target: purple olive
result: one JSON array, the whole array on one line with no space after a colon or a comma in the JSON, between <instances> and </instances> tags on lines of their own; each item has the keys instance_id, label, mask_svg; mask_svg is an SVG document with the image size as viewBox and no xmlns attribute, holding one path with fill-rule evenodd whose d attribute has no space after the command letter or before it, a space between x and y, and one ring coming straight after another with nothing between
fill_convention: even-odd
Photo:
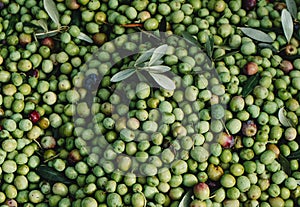
<instances>
[{"instance_id":1,"label":"purple olive","mask_svg":"<svg viewBox=\"0 0 300 207\"><path fill-rule=\"evenodd\" d=\"M247 122L243 123L242 129L242 133L246 136L250 137L254 136L257 132L257 127L255 123L253 122L255 121L249 120Z\"/></svg>"},{"instance_id":2,"label":"purple olive","mask_svg":"<svg viewBox=\"0 0 300 207\"><path fill-rule=\"evenodd\" d=\"M283 60L280 65L280 68L286 73L291 72L289 71L293 70L294 67L292 63L290 62L292 61L284 60Z\"/></svg>"},{"instance_id":3,"label":"purple olive","mask_svg":"<svg viewBox=\"0 0 300 207\"><path fill-rule=\"evenodd\" d=\"M0 10L4 8L4 6L5 6L3 2L0 2Z\"/></svg>"},{"instance_id":4,"label":"purple olive","mask_svg":"<svg viewBox=\"0 0 300 207\"><path fill-rule=\"evenodd\" d=\"M82 158L78 149L73 149L68 155L67 160L69 163L74 164L81 160Z\"/></svg>"},{"instance_id":5,"label":"purple olive","mask_svg":"<svg viewBox=\"0 0 300 207\"><path fill-rule=\"evenodd\" d=\"M248 11L254 9L256 7L257 1L255 0L243 0L243 8Z\"/></svg>"},{"instance_id":6,"label":"purple olive","mask_svg":"<svg viewBox=\"0 0 300 207\"><path fill-rule=\"evenodd\" d=\"M218 139L218 143L224 148L231 148L234 146L235 140L234 142L234 138L233 136L226 133L227 132L223 132L219 134Z\"/></svg>"},{"instance_id":7,"label":"purple olive","mask_svg":"<svg viewBox=\"0 0 300 207\"><path fill-rule=\"evenodd\" d=\"M40 115L38 111L34 110L31 112L30 111L29 118L33 123L37 123L39 121L40 117Z\"/></svg>"},{"instance_id":8,"label":"purple olive","mask_svg":"<svg viewBox=\"0 0 300 207\"><path fill-rule=\"evenodd\" d=\"M49 47L51 49L53 49L55 45L55 43L53 39L54 38L48 37L44 38L42 41L42 45Z\"/></svg>"}]
</instances>

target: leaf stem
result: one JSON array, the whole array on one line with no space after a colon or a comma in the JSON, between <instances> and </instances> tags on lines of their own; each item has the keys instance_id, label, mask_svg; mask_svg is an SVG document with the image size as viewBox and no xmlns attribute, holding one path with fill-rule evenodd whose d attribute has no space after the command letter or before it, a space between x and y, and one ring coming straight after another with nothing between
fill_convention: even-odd
<instances>
[{"instance_id":1,"label":"leaf stem","mask_svg":"<svg viewBox=\"0 0 300 207\"><path fill-rule=\"evenodd\" d=\"M227 128L225 124L223 119L220 119L222 124L224 128L226 133L229 135L230 135L230 133Z\"/></svg>"},{"instance_id":2,"label":"leaf stem","mask_svg":"<svg viewBox=\"0 0 300 207\"><path fill-rule=\"evenodd\" d=\"M161 41L161 39L153 34L150 33L144 30L139 27L136 28L139 30L143 33L149 36L150 37L152 37L160 41Z\"/></svg>"}]
</instances>

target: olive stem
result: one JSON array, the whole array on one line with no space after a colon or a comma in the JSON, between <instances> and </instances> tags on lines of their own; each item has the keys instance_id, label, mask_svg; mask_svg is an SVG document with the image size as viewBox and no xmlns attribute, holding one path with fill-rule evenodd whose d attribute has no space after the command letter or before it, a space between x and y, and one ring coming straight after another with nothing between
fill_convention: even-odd
<instances>
[{"instance_id":1,"label":"olive stem","mask_svg":"<svg viewBox=\"0 0 300 207\"><path fill-rule=\"evenodd\" d=\"M46 163L60 156L60 154L58 154L56 155L51 157L43 161L45 163Z\"/></svg>"},{"instance_id":2,"label":"olive stem","mask_svg":"<svg viewBox=\"0 0 300 207\"><path fill-rule=\"evenodd\" d=\"M37 38L41 36L42 39L44 36L47 37L56 35L58 33L67 31L70 28L67 26L62 26L58 28L59 29L49 31L45 31L40 33L34 33L34 37L37 42Z\"/></svg>"},{"instance_id":3,"label":"olive stem","mask_svg":"<svg viewBox=\"0 0 300 207\"><path fill-rule=\"evenodd\" d=\"M42 147L39 142L35 139L32 141L36 142L39 147L39 148L43 148Z\"/></svg>"},{"instance_id":4,"label":"olive stem","mask_svg":"<svg viewBox=\"0 0 300 207\"><path fill-rule=\"evenodd\" d=\"M278 142L275 140L270 140L265 142L267 144L271 143L269 144L276 144Z\"/></svg>"},{"instance_id":5,"label":"olive stem","mask_svg":"<svg viewBox=\"0 0 300 207\"><path fill-rule=\"evenodd\" d=\"M140 23L131 23L129 24L121 24L120 26L127 28L141 27L144 25Z\"/></svg>"},{"instance_id":6,"label":"olive stem","mask_svg":"<svg viewBox=\"0 0 300 207\"><path fill-rule=\"evenodd\" d=\"M139 27L137 27L139 31L140 30L143 34L144 33L150 37L150 36L160 41L161 41L161 39L154 35L144 30Z\"/></svg>"},{"instance_id":7,"label":"olive stem","mask_svg":"<svg viewBox=\"0 0 300 207\"><path fill-rule=\"evenodd\" d=\"M216 197L216 194L212 195L208 198L210 199Z\"/></svg>"},{"instance_id":8,"label":"olive stem","mask_svg":"<svg viewBox=\"0 0 300 207\"><path fill-rule=\"evenodd\" d=\"M274 56L273 54L272 57L276 62L282 66L282 65L281 61L277 60Z\"/></svg>"},{"instance_id":9,"label":"olive stem","mask_svg":"<svg viewBox=\"0 0 300 207\"><path fill-rule=\"evenodd\" d=\"M140 194L141 194L144 199L144 206L142 207L146 207L147 201L146 197L145 197L144 193L143 193L140 191L136 192Z\"/></svg>"},{"instance_id":10,"label":"olive stem","mask_svg":"<svg viewBox=\"0 0 300 207\"><path fill-rule=\"evenodd\" d=\"M229 135L230 135L230 134L222 118L221 121L221 122L224 128L226 133Z\"/></svg>"}]
</instances>

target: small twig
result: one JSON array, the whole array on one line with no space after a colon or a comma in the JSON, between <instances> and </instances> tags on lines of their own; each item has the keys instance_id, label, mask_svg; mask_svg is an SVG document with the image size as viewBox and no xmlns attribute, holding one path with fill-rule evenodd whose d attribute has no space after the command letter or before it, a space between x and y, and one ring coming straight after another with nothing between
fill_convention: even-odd
<instances>
[{"instance_id":1,"label":"small twig","mask_svg":"<svg viewBox=\"0 0 300 207\"><path fill-rule=\"evenodd\" d=\"M46 163L60 156L60 153L58 153L58 154L47 159L42 162Z\"/></svg>"},{"instance_id":2,"label":"small twig","mask_svg":"<svg viewBox=\"0 0 300 207\"><path fill-rule=\"evenodd\" d=\"M150 37L152 37L160 41L161 41L161 39L153 34L150 33L144 30L143 30L139 27L136 28L139 30L143 33L149 36Z\"/></svg>"},{"instance_id":3,"label":"small twig","mask_svg":"<svg viewBox=\"0 0 300 207\"><path fill-rule=\"evenodd\" d=\"M227 128L226 127L225 123L224 123L223 119L220 119L223 126L227 134L230 135L230 134Z\"/></svg>"},{"instance_id":4,"label":"small twig","mask_svg":"<svg viewBox=\"0 0 300 207\"><path fill-rule=\"evenodd\" d=\"M55 30L40 32L42 33L34 33L34 35L35 39L41 37L42 39L45 35L45 37L53 36L61 32L66 31L70 28L67 26L61 26L61 27Z\"/></svg>"},{"instance_id":5,"label":"small twig","mask_svg":"<svg viewBox=\"0 0 300 207\"><path fill-rule=\"evenodd\" d=\"M35 141L36 143L39 147L40 148L42 149L42 147L39 142L35 139L33 139L34 143Z\"/></svg>"},{"instance_id":6,"label":"small twig","mask_svg":"<svg viewBox=\"0 0 300 207\"><path fill-rule=\"evenodd\" d=\"M143 24L141 23L131 23L127 24L121 24L120 26L128 28L139 27L143 27Z\"/></svg>"}]
</instances>

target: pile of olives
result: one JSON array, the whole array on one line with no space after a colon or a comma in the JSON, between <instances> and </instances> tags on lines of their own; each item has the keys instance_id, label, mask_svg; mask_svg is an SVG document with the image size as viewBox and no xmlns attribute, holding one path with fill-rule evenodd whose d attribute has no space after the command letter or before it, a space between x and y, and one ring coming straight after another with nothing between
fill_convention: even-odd
<instances>
[{"instance_id":1,"label":"pile of olives","mask_svg":"<svg viewBox=\"0 0 300 207\"><path fill-rule=\"evenodd\" d=\"M300 0L279 1L257 0L90 0L0 0L0 207L24 206L29 207L168 207L231 207L236 206L287 207L300 205L299 138L300 59L299 40ZM170 91L162 86L168 85L168 80L174 81L176 88ZM287 28L283 13L290 15L292 27ZM157 47L167 44L167 49L157 56ZM121 81L110 81L116 74L122 74ZM123 73L130 68L134 73Z\"/></svg>"}]
</instances>

